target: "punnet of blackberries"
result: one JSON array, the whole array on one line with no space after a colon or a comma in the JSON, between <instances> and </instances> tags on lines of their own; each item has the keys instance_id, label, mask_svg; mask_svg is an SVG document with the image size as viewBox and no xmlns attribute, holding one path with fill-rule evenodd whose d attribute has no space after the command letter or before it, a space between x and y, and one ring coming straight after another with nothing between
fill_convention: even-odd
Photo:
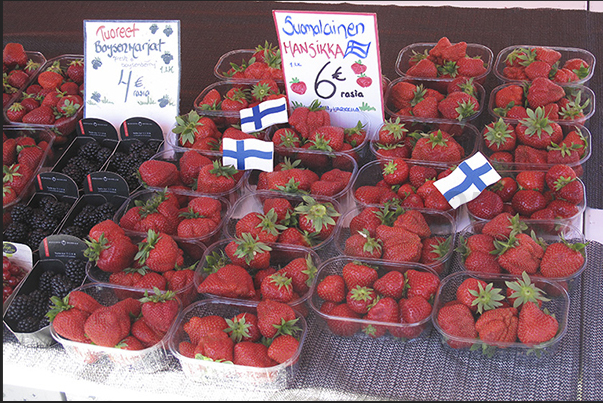
<instances>
[{"instance_id":1,"label":"punnet of blackberries","mask_svg":"<svg viewBox=\"0 0 603 403\"><path fill-rule=\"evenodd\" d=\"M106 147L101 145L95 141L90 141L80 146L80 147L75 155L69 158L66 164L60 171L73 179L75 183L81 186L87 175L100 170L104 164L109 158L113 152L112 148Z\"/></svg>"},{"instance_id":2,"label":"punnet of blackberries","mask_svg":"<svg viewBox=\"0 0 603 403\"><path fill-rule=\"evenodd\" d=\"M150 159L155 155L161 142L156 140L148 140L146 143L138 139L134 139L123 143L119 146L111 158L107 168L108 171L117 173L125 179L130 191L132 192L141 185L136 175L139 167L142 163Z\"/></svg>"},{"instance_id":3,"label":"punnet of blackberries","mask_svg":"<svg viewBox=\"0 0 603 403\"><path fill-rule=\"evenodd\" d=\"M67 220L60 231L60 234L71 235L82 239L86 237L93 226L108 219L112 220L118 208L111 202L106 202L99 205L89 204L84 205L80 212L75 215L72 220Z\"/></svg>"}]
</instances>

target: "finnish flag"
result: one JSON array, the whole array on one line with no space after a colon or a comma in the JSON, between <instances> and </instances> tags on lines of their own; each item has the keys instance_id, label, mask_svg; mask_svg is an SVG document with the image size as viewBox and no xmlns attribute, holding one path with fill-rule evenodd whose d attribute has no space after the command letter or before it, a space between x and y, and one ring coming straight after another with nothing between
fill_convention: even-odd
<instances>
[{"instance_id":1,"label":"finnish flag","mask_svg":"<svg viewBox=\"0 0 603 403\"><path fill-rule=\"evenodd\" d=\"M275 124L284 123L288 123L287 102L285 97L280 98L263 102L253 107L240 110L241 130L246 133L256 132Z\"/></svg>"},{"instance_id":2,"label":"finnish flag","mask_svg":"<svg viewBox=\"0 0 603 403\"><path fill-rule=\"evenodd\" d=\"M442 193L451 206L455 209L464 204L476 198L488 186L498 181L502 178L484 156L479 152L472 157L467 159L462 162L447 176L434 182L434 186Z\"/></svg>"},{"instance_id":3,"label":"finnish flag","mask_svg":"<svg viewBox=\"0 0 603 403\"><path fill-rule=\"evenodd\" d=\"M233 165L237 170L256 169L268 172L273 172L273 165L274 143L270 141L265 141L253 138L239 140L227 137L222 139L223 151L222 165Z\"/></svg>"}]
</instances>

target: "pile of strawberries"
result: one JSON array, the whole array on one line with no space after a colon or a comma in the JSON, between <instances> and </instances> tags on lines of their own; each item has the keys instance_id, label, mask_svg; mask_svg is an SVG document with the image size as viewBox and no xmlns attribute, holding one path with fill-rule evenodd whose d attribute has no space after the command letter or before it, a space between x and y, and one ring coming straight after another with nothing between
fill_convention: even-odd
<instances>
[{"instance_id":1,"label":"pile of strawberries","mask_svg":"<svg viewBox=\"0 0 603 403\"><path fill-rule=\"evenodd\" d=\"M11 296L14 290L21 282L24 279L28 272L23 268L15 261L11 261L7 255L3 255L3 303Z\"/></svg>"},{"instance_id":2,"label":"pile of strawberries","mask_svg":"<svg viewBox=\"0 0 603 403\"><path fill-rule=\"evenodd\" d=\"M562 86L545 77L538 77L533 80L522 84L514 83L504 84L492 90L490 104L490 112L495 118L502 117L513 119L524 119L545 118L554 121L570 121L580 123L584 123L586 117L593 109L591 95L580 86Z\"/></svg>"},{"instance_id":3,"label":"pile of strawberries","mask_svg":"<svg viewBox=\"0 0 603 403\"><path fill-rule=\"evenodd\" d=\"M405 73L408 77L426 78L430 79L437 78L442 78L451 79L459 76L468 77L476 77L484 75L488 71L488 67L481 57L472 57L467 54L467 43L463 41L453 44L447 37L443 37L438 40L435 46L423 53L414 53L410 59L409 63L409 67Z\"/></svg>"},{"instance_id":4,"label":"pile of strawberries","mask_svg":"<svg viewBox=\"0 0 603 403\"><path fill-rule=\"evenodd\" d=\"M258 303L255 311L244 311L232 317L226 317L215 314L193 315L182 326L187 338L179 342L177 348L181 355L192 359L263 368L271 367L297 359L301 345L300 338L301 329L298 324L299 319L293 309L287 304L271 300L265 300Z\"/></svg>"},{"instance_id":5,"label":"pile of strawberries","mask_svg":"<svg viewBox=\"0 0 603 403\"><path fill-rule=\"evenodd\" d=\"M305 247L312 247L323 244L331 238L340 216L339 205L328 199L318 199L308 195L296 196L275 196L261 195L262 211L249 211L235 222L231 236L240 238L246 233L264 242L272 242ZM246 201L241 199L240 203Z\"/></svg>"},{"instance_id":6,"label":"pile of strawberries","mask_svg":"<svg viewBox=\"0 0 603 403\"><path fill-rule=\"evenodd\" d=\"M369 206L356 210L357 214L352 217L349 224L350 235L337 245L345 255L357 257L384 260L394 262L416 262L426 264L439 274L444 273L450 254L454 235L437 235L432 232L429 222L434 222L438 218L427 218L422 209L405 209L394 204L386 203L383 207Z\"/></svg>"},{"instance_id":7,"label":"pile of strawberries","mask_svg":"<svg viewBox=\"0 0 603 403\"><path fill-rule=\"evenodd\" d=\"M404 79L398 79L390 85L386 102L392 114L396 116L409 117L420 119L444 119L458 121L464 121L476 118L482 110L480 105L483 89L480 91L472 78L461 76L446 84L446 91L441 91Z\"/></svg>"},{"instance_id":8,"label":"pile of strawberries","mask_svg":"<svg viewBox=\"0 0 603 403\"><path fill-rule=\"evenodd\" d=\"M3 206L7 206L15 202L26 191L28 186L33 178L38 172L39 165L47 152L50 153L53 151L49 148L49 142L44 140L42 136L33 137L25 134L14 137L9 137L3 131Z\"/></svg>"},{"instance_id":9,"label":"pile of strawberries","mask_svg":"<svg viewBox=\"0 0 603 403\"><path fill-rule=\"evenodd\" d=\"M144 296L139 298L127 297L111 305L105 306L83 290L72 290L63 300L55 296L50 299L55 303L48 315L51 319L52 326L58 335L69 340L81 343L126 350L143 350L154 346L161 342L174 323L181 309L181 303L172 291L162 292L155 290L154 296L145 291ZM115 292L120 290L116 287Z\"/></svg>"},{"instance_id":10,"label":"pile of strawberries","mask_svg":"<svg viewBox=\"0 0 603 403\"><path fill-rule=\"evenodd\" d=\"M57 144L68 141L66 137L75 129L75 120L82 116L83 107L84 59L75 59L71 61L67 59L57 59L51 65L44 67L44 71L40 71L35 75L35 79L29 83L19 99L15 100L6 111L6 116L10 122L46 125L53 126L53 130L57 136Z\"/></svg>"},{"instance_id":11,"label":"pile of strawberries","mask_svg":"<svg viewBox=\"0 0 603 403\"><path fill-rule=\"evenodd\" d=\"M584 202L585 194L584 184L579 180L573 168L563 164L557 164L546 170L521 170L517 172L500 171L501 179L481 192L477 197L466 204L469 214L475 218L485 220L489 220L503 212L513 215L518 214L523 218L546 220L561 219L567 220L576 217L580 212Z\"/></svg>"},{"instance_id":12,"label":"pile of strawberries","mask_svg":"<svg viewBox=\"0 0 603 403\"><path fill-rule=\"evenodd\" d=\"M326 316L326 322L330 330L338 336L349 337L361 332L372 338L384 337L388 333L395 338L412 339L420 336L426 328L426 320L431 317L433 300L440 284L439 277L430 271L424 270L409 269L404 272L395 270L383 270L363 261L352 261L345 264L340 271L326 275L317 283L315 291L321 302L319 311Z\"/></svg>"},{"instance_id":13,"label":"pile of strawberries","mask_svg":"<svg viewBox=\"0 0 603 403\"><path fill-rule=\"evenodd\" d=\"M31 59L27 54L22 44L16 43L7 43L3 50L3 73L4 77L3 88L3 108L7 107L10 102L18 91L26 85L32 75L36 73L42 65Z\"/></svg>"},{"instance_id":14,"label":"pile of strawberries","mask_svg":"<svg viewBox=\"0 0 603 403\"><path fill-rule=\"evenodd\" d=\"M206 255L206 260L198 273L200 277L194 278L197 285L197 292L214 296L258 301L269 299L289 304L301 310L305 309L299 302L309 291L319 263L317 255L304 248L298 248L261 241L258 236L254 236L249 233L243 233L241 237L226 239L212 245L212 249Z\"/></svg>"},{"instance_id":15,"label":"pile of strawberries","mask_svg":"<svg viewBox=\"0 0 603 403\"><path fill-rule=\"evenodd\" d=\"M469 277L462 281L454 291L453 299L447 302L434 313L435 322L442 331L449 346L457 349L470 348L475 345L480 345L484 354L492 356L496 348L505 348L519 344L525 347L538 349L539 346L555 338L559 329L559 320L543 306L543 302L549 301L542 290L535 285L527 274L523 275L512 281L506 281L498 288L499 282L488 282L479 278Z\"/></svg>"},{"instance_id":16,"label":"pile of strawberries","mask_svg":"<svg viewBox=\"0 0 603 403\"><path fill-rule=\"evenodd\" d=\"M272 79L282 82L284 79L282 68L282 62L280 50L277 46L274 46L266 41L264 45L258 45L255 50L250 59L246 61L242 60L239 64L231 63L230 68L226 71L221 71L225 78L231 80L253 80Z\"/></svg>"},{"instance_id":17,"label":"pile of strawberries","mask_svg":"<svg viewBox=\"0 0 603 403\"><path fill-rule=\"evenodd\" d=\"M460 244L457 250L460 254L466 269L474 272L493 273L508 273L516 275L520 275L525 272L530 275L536 275L548 278L569 278L584 268L585 260L585 243L579 242L571 242L565 239L563 232L559 236L557 240L547 242L537 236L534 230L539 228L535 225L529 225L517 215L513 216L508 213L501 213L489 221L481 224L475 224L463 237L459 237ZM548 225L544 224L547 233L553 234L555 230L554 224Z\"/></svg>"},{"instance_id":18,"label":"pile of strawberries","mask_svg":"<svg viewBox=\"0 0 603 403\"><path fill-rule=\"evenodd\" d=\"M562 62L562 54L555 49L538 46L536 47L518 47L512 50L504 59L504 67L502 70L502 75L509 80L520 81L526 80L531 81L539 77L545 77L557 83L569 83L578 81L587 77L590 73L590 66L585 60L579 57L575 57Z\"/></svg>"}]
</instances>

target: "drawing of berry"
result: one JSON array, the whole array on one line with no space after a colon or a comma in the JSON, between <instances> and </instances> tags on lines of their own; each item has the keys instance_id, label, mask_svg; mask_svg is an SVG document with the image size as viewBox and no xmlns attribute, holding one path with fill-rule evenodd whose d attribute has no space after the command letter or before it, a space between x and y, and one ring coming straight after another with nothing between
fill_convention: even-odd
<instances>
[{"instance_id":1,"label":"drawing of berry","mask_svg":"<svg viewBox=\"0 0 603 403\"><path fill-rule=\"evenodd\" d=\"M96 102L100 102L101 96L101 94L95 91L92 94L91 99L95 101Z\"/></svg>"},{"instance_id":2,"label":"drawing of berry","mask_svg":"<svg viewBox=\"0 0 603 403\"><path fill-rule=\"evenodd\" d=\"M102 62L101 62L100 58L97 57L93 59L92 63L92 67L95 69L97 69L102 66Z\"/></svg>"},{"instance_id":3,"label":"drawing of berry","mask_svg":"<svg viewBox=\"0 0 603 403\"><path fill-rule=\"evenodd\" d=\"M163 31L163 32L168 38L173 32L172 28L169 25L168 24Z\"/></svg>"},{"instance_id":4,"label":"drawing of berry","mask_svg":"<svg viewBox=\"0 0 603 403\"><path fill-rule=\"evenodd\" d=\"M293 78L290 83L291 85L291 90L295 93L302 95L306 92L307 88L305 83L297 78Z\"/></svg>"},{"instance_id":5,"label":"drawing of berry","mask_svg":"<svg viewBox=\"0 0 603 403\"><path fill-rule=\"evenodd\" d=\"M173 58L174 57L170 54L171 53L166 51L161 57L163 60L165 64L169 64Z\"/></svg>"},{"instance_id":6,"label":"drawing of berry","mask_svg":"<svg viewBox=\"0 0 603 403\"><path fill-rule=\"evenodd\" d=\"M371 78L366 76L363 74L361 74L360 77L358 77L356 81L359 86L364 88L368 87L372 84L372 80Z\"/></svg>"},{"instance_id":7,"label":"drawing of berry","mask_svg":"<svg viewBox=\"0 0 603 403\"><path fill-rule=\"evenodd\" d=\"M163 97L158 100L159 106L162 108L166 107L170 102L169 96L165 95Z\"/></svg>"},{"instance_id":8,"label":"drawing of berry","mask_svg":"<svg viewBox=\"0 0 603 403\"><path fill-rule=\"evenodd\" d=\"M149 28L152 34L155 34L159 28L158 27L156 24L152 24L150 28Z\"/></svg>"},{"instance_id":9,"label":"drawing of berry","mask_svg":"<svg viewBox=\"0 0 603 403\"><path fill-rule=\"evenodd\" d=\"M367 70L367 66L363 64L361 60L359 60L357 61L351 65L351 68L356 75L359 75L363 73Z\"/></svg>"}]
</instances>

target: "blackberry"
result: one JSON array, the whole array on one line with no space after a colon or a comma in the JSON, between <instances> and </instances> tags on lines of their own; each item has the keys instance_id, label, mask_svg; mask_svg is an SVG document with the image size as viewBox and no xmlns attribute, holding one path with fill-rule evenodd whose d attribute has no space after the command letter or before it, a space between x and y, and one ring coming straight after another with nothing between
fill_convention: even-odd
<instances>
[{"instance_id":1,"label":"blackberry","mask_svg":"<svg viewBox=\"0 0 603 403\"><path fill-rule=\"evenodd\" d=\"M141 160L144 161L148 160L149 159L155 155L155 151L153 149L149 148L144 148L146 149L141 150L139 155Z\"/></svg>"},{"instance_id":2,"label":"blackberry","mask_svg":"<svg viewBox=\"0 0 603 403\"><path fill-rule=\"evenodd\" d=\"M114 172L116 172L123 161L127 158L127 154L122 152L116 151L111 158L110 165L109 163L109 168Z\"/></svg>"},{"instance_id":3,"label":"blackberry","mask_svg":"<svg viewBox=\"0 0 603 403\"><path fill-rule=\"evenodd\" d=\"M97 217L97 222L99 222L103 221L107 219L112 219L115 214L116 210L116 208L113 204L109 202L105 202L97 207L95 211L95 213Z\"/></svg>"},{"instance_id":4,"label":"blackberry","mask_svg":"<svg viewBox=\"0 0 603 403\"><path fill-rule=\"evenodd\" d=\"M83 171L79 166L73 165L67 165L60 171L72 179L73 179L75 183L79 186L81 186L85 178L85 175Z\"/></svg>"},{"instance_id":5,"label":"blackberry","mask_svg":"<svg viewBox=\"0 0 603 403\"><path fill-rule=\"evenodd\" d=\"M31 315L32 309L31 311L32 306L30 297L25 294L21 294L15 296L8 308L5 314L6 318L14 321L18 321Z\"/></svg>"},{"instance_id":6,"label":"blackberry","mask_svg":"<svg viewBox=\"0 0 603 403\"><path fill-rule=\"evenodd\" d=\"M39 319L45 315L47 311L48 302L49 298L49 293L37 289L32 291L29 295L31 302L31 316L35 317L35 318Z\"/></svg>"},{"instance_id":7,"label":"blackberry","mask_svg":"<svg viewBox=\"0 0 603 403\"><path fill-rule=\"evenodd\" d=\"M58 220L59 221L65 216L68 211L69 207L67 203L61 202L53 199L46 203L42 208L44 212L47 216Z\"/></svg>"},{"instance_id":8,"label":"blackberry","mask_svg":"<svg viewBox=\"0 0 603 403\"><path fill-rule=\"evenodd\" d=\"M39 318L36 318L32 316L28 316L28 317L22 319L18 321L17 321L15 330L18 332L25 333L31 333L36 332L39 328Z\"/></svg>"},{"instance_id":9,"label":"blackberry","mask_svg":"<svg viewBox=\"0 0 603 403\"><path fill-rule=\"evenodd\" d=\"M87 234L92 227L96 224L95 220L95 216L96 206L92 205L93 204L89 204L84 206L74 219L72 224L82 228L85 232Z\"/></svg>"},{"instance_id":10,"label":"blackberry","mask_svg":"<svg viewBox=\"0 0 603 403\"><path fill-rule=\"evenodd\" d=\"M49 216L41 209L34 209L32 215L30 216L29 223L31 230L39 229L52 232L59 224L59 220L55 218Z\"/></svg>"},{"instance_id":11,"label":"blackberry","mask_svg":"<svg viewBox=\"0 0 603 403\"><path fill-rule=\"evenodd\" d=\"M77 153L77 155L82 156L88 160L95 160L97 159L97 155L101 149L101 146L95 141L89 141L80 147Z\"/></svg>"},{"instance_id":12,"label":"blackberry","mask_svg":"<svg viewBox=\"0 0 603 403\"><path fill-rule=\"evenodd\" d=\"M101 147L100 151L96 154L96 159L99 163L103 164L108 160L112 153L112 150L106 147Z\"/></svg>"},{"instance_id":13,"label":"blackberry","mask_svg":"<svg viewBox=\"0 0 603 403\"><path fill-rule=\"evenodd\" d=\"M25 243L34 251L38 250L41 242L48 236L52 234L52 231L49 231L38 228L36 228L30 232Z\"/></svg>"},{"instance_id":14,"label":"blackberry","mask_svg":"<svg viewBox=\"0 0 603 403\"><path fill-rule=\"evenodd\" d=\"M39 279L38 285L38 289L43 292L52 293L51 280L55 275L55 272L50 270L42 273Z\"/></svg>"},{"instance_id":15,"label":"blackberry","mask_svg":"<svg viewBox=\"0 0 603 403\"><path fill-rule=\"evenodd\" d=\"M87 174L98 171L101 168L102 164L97 161L93 160L87 160L82 162L81 167L82 170L84 174L84 178Z\"/></svg>"},{"instance_id":16,"label":"blackberry","mask_svg":"<svg viewBox=\"0 0 603 403\"><path fill-rule=\"evenodd\" d=\"M71 290L75 288L73 283L65 273L59 273L54 276L51 280L51 294L58 297L62 299L63 298L68 295Z\"/></svg>"},{"instance_id":17,"label":"blackberry","mask_svg":"<svg viewBox=\"0 0 603 403\"><path fill-rule=\"evenodd\" d=\"M41 197L38 202L38 207L42 209L45 209L47 205L51 203L55 203L57 201L55 197L50 195L46 195L46 196Z\"/></svg>"},{"instance_id":18,"label":"blackberry","mask_svg":"<svg viewBox=\"0 0 603 403\"><path fill-rule=\"evenodd\" d=\"M24 203L19 203L14 205L12 209L10 214L12 222L27 223L28 218L31 214L33 208Z\"/></svg>"},{"instance_id":19,"label":"blackberry","mask_svg":"<svg viewBox=\"0 0 603 403\"><path fill-rule=\"evenodd\" d=\"M69 235L77 237L82 239L86 237L87 233L80 226L72 225L71 226L67 226L62 229L61 228L60 234Z\"/></svg>"},{"instance_id":20,"label":"blackberry","mask_svg":"<svg viewBox=\"0 0 603 403\"><path fill-rule=\"evenodd\" d=\"M145 146L143 142L137 139L131 142L129 147L128 150L130 155L133 156L138 154Z\"/></svg>"},{"instance_id":21,"label":"blackberry","mask_svg":"<svg viewBox=\"0 0 603 403\"><path fill-rule=\"evenodd\" d=\"M28 225L23 223L17 222L12 222L6 226L3 232L3 240L18 243L25 243L27 239L29 231Z\"/></svg>"},{"instance_id":22,"label":"blackberry","mask_svg":"<svg viewBox=\"0 0 603 403\"><path fill-rule=\"evenodd\" d=\"M38 328L41 329L42 329L50 325L50 320L45 314L39 321Z\"/></svg>"},{"instance_id":23,"label":"blackberry","mask_svg":"<svg viewBox=\"0 0 603 403\"><path fill-rule=\"evenodd\" d=\"M86 276L86 261L78 259L69 259L65 264L65 273L68 278L72 281L74 285L80 285L84 280Z\"/></svg>"}]
</instances>

